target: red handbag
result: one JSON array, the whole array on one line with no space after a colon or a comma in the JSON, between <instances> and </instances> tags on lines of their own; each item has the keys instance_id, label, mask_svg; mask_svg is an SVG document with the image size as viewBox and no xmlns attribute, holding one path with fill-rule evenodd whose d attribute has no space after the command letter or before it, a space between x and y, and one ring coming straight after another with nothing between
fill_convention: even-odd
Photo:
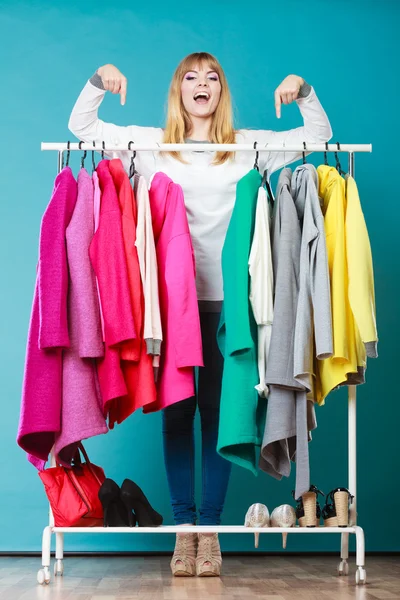
<instances>
[{"instance_id":1,"label":"red handbag","mask_svg":"<svg viewBox=\"0 0 400 600\"><path fill-rule=\"evenodd\" d=\"M103 509L97 493L105 479L105 475L103 469L91 463L82 444L79 444L72 466L68 468L60 466L52 467L38 473L43 483L53 514L56 527L90 527L103 526ZM86 462L81 462L80 452L82 452Z\"/></svg>"}]
</instances>

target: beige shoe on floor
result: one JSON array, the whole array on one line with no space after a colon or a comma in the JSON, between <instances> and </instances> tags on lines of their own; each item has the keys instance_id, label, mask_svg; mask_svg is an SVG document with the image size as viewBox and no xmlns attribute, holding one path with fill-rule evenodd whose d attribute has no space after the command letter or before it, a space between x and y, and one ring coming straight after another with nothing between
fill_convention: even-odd
<instances>
[{"instance_id":1,"label":"beige shoe on floor","mask_svg":"<svg viewBox=\"0 0 400 600\"><path fill-rule=\"evenodd\" d=\"M173 556L170 563L172 574L175 576L185 577L194 576L196 572L197 537L196 533L176 534L176 542Z\"/></svg>"},{"instance_id":2,"label":"beige shoe on floor","mask_svg":"<svg viewBox=\"0 0 400 600\"><path fill-rule=\"evenodd\" d=\"M196 574L201 577L208 576L218 576L220 575L222 560L219 542L217 533L210 535L199 533L198 538L198 546L196 562Z\"/></svg>"}]
</instances>

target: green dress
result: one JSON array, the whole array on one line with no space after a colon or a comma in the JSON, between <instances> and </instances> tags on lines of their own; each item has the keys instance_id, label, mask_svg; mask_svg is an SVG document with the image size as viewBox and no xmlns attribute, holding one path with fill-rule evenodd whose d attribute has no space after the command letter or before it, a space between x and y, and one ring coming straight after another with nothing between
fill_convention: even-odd
<instances>
[{"instance_id":1,"label":"green dress","mask_svg":"<svg viewBox=\"0 0 400 600\"><path fill-rule=\"evenodd\" d=\"M265 423L266 407L266 400L259 397L255 387L258 383L257 352L257 328L249 299L249 270L248 261L254 232L256 207L258 192L261 182L261 175L257 170L253 169L237 183L235 204L230 221L222 251L222 266L224 293L224 298L217 335L217 341L224 358L217 451L223 457L257 474L258 458Z\"/></svg>"}]
</instances>

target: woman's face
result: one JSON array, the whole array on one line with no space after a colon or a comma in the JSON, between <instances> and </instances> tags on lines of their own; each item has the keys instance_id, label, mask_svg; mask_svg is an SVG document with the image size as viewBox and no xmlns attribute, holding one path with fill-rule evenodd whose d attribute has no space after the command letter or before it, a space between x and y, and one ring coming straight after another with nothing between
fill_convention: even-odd
<instances>
[{"instance_id":1,"label":"woman's face","mask_svg":"<svg viewBox=\"0 0 400 600\"><path fill-rule=\"evenodd\" d=\"M186 110L191 116L200 117L210 117L215 111L219 102L221 90L221 85L218 74L205 64L201 69L198 64L194 70L187 72L184 76L181 86L182 101Z\"/></svg>"}]
</instances>

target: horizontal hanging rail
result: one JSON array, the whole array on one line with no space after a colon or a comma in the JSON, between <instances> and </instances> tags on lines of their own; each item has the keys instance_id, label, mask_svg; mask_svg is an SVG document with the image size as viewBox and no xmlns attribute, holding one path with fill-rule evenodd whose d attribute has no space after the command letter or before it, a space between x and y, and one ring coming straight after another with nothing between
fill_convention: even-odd
<instances>
[{"instance_id":1,"label":"horizontal hanging rail","mask_svg":"<svg viewBox=\"0 0 400 600\"><path fill-rule=\"evenodd\" d=\"M280 152L350 152L372 152L372 144L330 144L326 147L325 143L306 143L305 149L303 143L294 145L272 144L261 145L257 142L256 149L253 144L237 144L191 143L169 144L162 143L158 144L140 144L130 143L130 150L127 144L125 147L121 144L106 146L103 147L101 143L94 146L92 142L83 142L79 143L69 143L69 150L73 151L86 150L107 151L111 152L134 151L193 151L194 147L198 151L217 151ZM51 151L68 151L68 142L55 143L41 142L41 151L53 150Z\"/></svg>"}]
</instances>

